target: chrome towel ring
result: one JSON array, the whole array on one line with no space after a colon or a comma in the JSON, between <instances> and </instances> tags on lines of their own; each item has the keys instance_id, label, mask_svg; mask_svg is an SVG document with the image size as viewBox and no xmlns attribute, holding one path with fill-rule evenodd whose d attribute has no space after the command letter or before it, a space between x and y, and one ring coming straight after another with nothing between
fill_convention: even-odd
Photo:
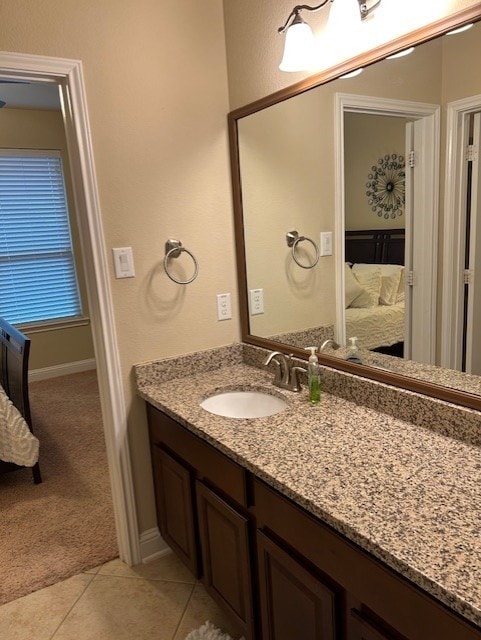
<instances>
[{"instance_id":1,"label":"chrome towel ring","mask_svg":"<svg viewBox=\"0 0 481 640\"><path fill-rule=\"evenodd\" d=\"M166 242L165 247L164 268L167 275L173 282L183 285L188 284L194 281L198 274L199 268L197 260L192 252L183 246L180 240L170 239ZM168 266L169 260L172 258L178 258L183 251L191 257L194 264L194 273L189 279L183 280L179 280L170 273Z\"/></svg>"},{"instance_id":2,"label":"chrome towel ring","mask_svg":"<svg viewBox=\"0 0 481 640\"><path fill-rule=\"evenodd\" d=\"M319 260L320 254L319 249L317 245L311 238L304 236L299 236L298 232L294 230L287 233L286 236L287 245L291 248L292 252L292 256L297 265L305 269L311 269L316 266ZM302 264L298 259L296 255L296 249L298 245L301 241L306 241L310 243L314 247L316 255L315 261L311 264Z\"/></svg>"}]
</instances>

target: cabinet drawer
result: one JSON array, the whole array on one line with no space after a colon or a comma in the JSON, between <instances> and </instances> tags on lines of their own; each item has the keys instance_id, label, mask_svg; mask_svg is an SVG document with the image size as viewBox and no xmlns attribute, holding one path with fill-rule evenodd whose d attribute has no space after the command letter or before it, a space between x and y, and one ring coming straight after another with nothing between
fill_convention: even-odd
<instances>
[{"instance_id":1,"label":"cabinet drawer","mask_svg":"<svg viewBox=\"0 0 481 640\"><path fill-rule=\"evenodd\" d=\"M151 405L147 403L147 412L151 445L161 445L173 452L195 470L197 478L213 485L241 506L247 507L246 480L246 471L236 463L178 423Z\"/></svg>"},{"instance_id":2,"label":"cabinet drawer","mask_svg":"<svg viewBox=\"0 0 481 640\"><path fill-rule=\"evenodd\" d=\"M447 608L442 604L353 543L264 483L256 479L254 483L254 497L258 526L274 532L320 570L386 623L386 627L395 629L399 636L414 640L426 640L431 637L440 640L481 640L481 631Z\"/></svg>"}]
</instances>

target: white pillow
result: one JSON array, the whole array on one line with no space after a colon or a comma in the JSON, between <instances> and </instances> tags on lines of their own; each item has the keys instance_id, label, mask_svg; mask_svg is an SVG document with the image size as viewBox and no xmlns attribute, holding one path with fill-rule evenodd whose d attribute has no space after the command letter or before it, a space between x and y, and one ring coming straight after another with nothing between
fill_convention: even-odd
<instances>
[{"instance_id":1,"label":"white pillow","mask_svg":"<svg viewBox=\"0 0 481 640\"><path fill-rule=\"evenodd\" d=\"M352 270L347 262L345 265L345 308L348 308L351 304L364 290L359 283L352 271Z\"/></svg>"},{"instance_id":2,"label":"white pillow","mask_svg":"<svg viewBox=\"0 0 481 640\"><path fill-rule=\"evenodd\" d=\"M404 269L404 267L400 265L380 265L382 280L380 298L380 304L385 305L392 305L396 303L402 274Z\"/></svg>"},{"instance_id":3,"label":"white pillow","mask_svg":"<svg viewBox=\"0 0 481 640\"><path fill-rule=\"evenodd\" d=\"M404 297L405 289L405 268L403 265L401 268L401 274L398 291L398 296L402 294Z\"/></svg>"},{"instance_id":4,"label":"white pillow","mask_svg":"<svg viewBox=\"0 0 481 640\"><path fill-rule=\"evenodd\" d=\"M379 298L379 304L386 305L392 305L404 299L404 265L378 264L357 263L352 267L356 275L363 271L370 271L379 268L381 271L381 288Z\"/></svg>"},{"instance_id":5,"label":"white pillow","mask_svg":"<svg viewBox=\"0 0 481 640\"><path fill-rule=\"evenodd\" d=\"M361 286L365 289L365 292L352 301L350 306L356 308L361 308L378 306L380 297L382 279L380 265L354 264L352 268L353 273Z\"/></svg>"}]
</instances>

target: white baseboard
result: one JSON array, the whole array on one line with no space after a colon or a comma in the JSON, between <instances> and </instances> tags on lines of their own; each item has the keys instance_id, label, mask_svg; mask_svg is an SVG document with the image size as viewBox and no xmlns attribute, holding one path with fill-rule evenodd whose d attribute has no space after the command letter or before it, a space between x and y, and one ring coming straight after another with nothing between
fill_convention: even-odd
<instances>
[{"instance_id":1,"label":"white baseboard","mask_svg":"<svg viewBox=\"0 0 481 640\"><path fill-rule=\"evenodd\" d=\"M159 529L156 527L145 531L140 534L139 542L142 561L144 563L148 563L173 552L161 537Z\"/></svg>"},{"instance_id":2,"label":"white baseboard","mask_svg":"<svg viewBox=\"0 0 481 640\"><path fill-rule=\"evenodd\" d=\"M31 382L77 373L90 370L96 369L96 363L95 359L90 359L57 365L29 371L28 380Z\"/></svg>"}]
</instances>

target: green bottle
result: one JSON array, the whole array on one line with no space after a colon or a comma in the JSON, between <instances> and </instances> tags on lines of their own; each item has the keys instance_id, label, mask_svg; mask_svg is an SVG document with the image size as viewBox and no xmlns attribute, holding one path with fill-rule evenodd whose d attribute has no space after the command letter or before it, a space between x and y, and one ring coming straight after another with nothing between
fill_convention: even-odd
<instances>
[{"instance_id":1,"label":"green bottle","mask_svg":"<svg viewBox=\"0 0 481 640\"><path fill-rule=\"evenodd\" d=\"M312 352L311 353L308 364L308 376L309 398L311 404L315 405L319 403L321 398L320 379L320 371L318 359L316 352L316 347L309 347L305 349Z\"/></svg>"}]
</instances>

